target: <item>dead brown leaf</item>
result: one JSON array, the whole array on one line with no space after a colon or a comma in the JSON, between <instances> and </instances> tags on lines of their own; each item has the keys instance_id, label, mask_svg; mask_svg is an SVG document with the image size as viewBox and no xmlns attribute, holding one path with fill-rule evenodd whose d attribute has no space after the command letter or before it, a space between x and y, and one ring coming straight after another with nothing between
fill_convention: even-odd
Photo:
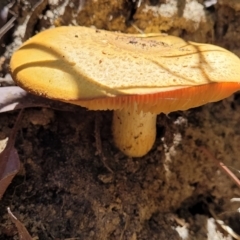
<instances>
[{"instance_id":1,"label":"dead brown leaf","mask_svg":"<svg viewBox=\"0 0 240 240\"><path fill-rule=\"evenodd\" d=\"M9 207L8 208L8 213L10 218L17 228L19 236L19 239L22 240L32 240L32 238L29 233L25 227L14 215L11 211Z\"/></svg>"},{"instance_id":2,"label":"dead brown leaf","mask_svg":"<svg viewBox=\"0 0 240 240\"><path fill-rule=\"evenodd\" d=\"M14 177L18 172L20 168L20 162L18 154L14 146L15 141L17 132L22 118L22 111L21 111L18 116L9 138L6 146L2 152L0 154L0 199L1 199L4 193Z\"/></svg>"}]
</instances>

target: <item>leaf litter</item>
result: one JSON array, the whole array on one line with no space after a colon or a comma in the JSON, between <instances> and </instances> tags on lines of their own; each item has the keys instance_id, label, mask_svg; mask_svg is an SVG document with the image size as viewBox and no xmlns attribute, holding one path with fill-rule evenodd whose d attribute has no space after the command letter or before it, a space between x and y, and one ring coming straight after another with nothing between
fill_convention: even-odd
<instances>
[{"instance_id":1,"label":"leaf litter","mask_svg":"<svg viewBox=\"0 0 240 240\"><path fill-rule=\"evenodd\" d=\"M29 233L25 227L17 218L11 211L9 207L6 209L8 210L8 214L11 220L15 225L18 231L19 237L20 240L32 240L32 238Z\"/></svg>"},{"instance_id":2,"label":"leaf litter","mask_svg":"<svg viewBox=\"0 0 240 240\"><path fill-rule=\"evenodd\" d=\"M40 107L51 108L64 111L74 111L77 107L69 104L51 100L37 96L28 93L24 90L19 87L15 86L0 87L0 113L16 110L20 110L17 118L15 122L14 126L8 139L6 145L4 149L0 154L0 200L8 187L11 183L13 179L20 170L20 160L17 151L14 146L17 134L18 131L21 125L21 121L23 116L23 109L33 107ZM25 240L32 239L27 231L23 225L13 215L9 209L8 211L11 219L16 226L17 227L20 238Z\"/></svg>"}]
</instances>

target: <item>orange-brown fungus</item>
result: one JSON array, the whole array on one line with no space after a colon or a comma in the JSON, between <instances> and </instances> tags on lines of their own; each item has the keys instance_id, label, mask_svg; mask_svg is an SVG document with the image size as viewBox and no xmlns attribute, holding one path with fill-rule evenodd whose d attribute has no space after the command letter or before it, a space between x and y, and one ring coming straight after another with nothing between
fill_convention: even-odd
<instances>
[{"instance_id":1,"label":"orange-brown fungus","mask_svg":"<svg viewBox=\"0 0 240 240\"><path fill-rule=\"evenodd\" d=\"M137 104L139 109L147 112L158 113L162 112L167 113L179 110L186 110L190 108L197 107L205 104L209 102L215 102L225 98L229 96L240 89L240 83L226 83L214 83L191 87L184 88L180 88L180 89L152 94L138 95L133 95L112 97L89 100L69 101L72 103L86 107L93 110L102 109L106 110L107 109L111 110L127 108L132 108L135 102Z\"/></svg>"},{"instance_id":2,"label":"orange-brown fungus","mask_svg":"<svg viewBox=\"0 0 240 240\"><path fill-rule=\"evenodd\" d=\"M13 54L10 64L11 75L18 85L31 92L38 95L83 106L91 110L114 110L112 124L112 131L115 144L122 152L131 157L140 157L146 154L153 146L156 135L156 124L157 114L189 109L203 105L209 102L216 102L229 96L240 89L240 60L237 56L223 48L209 44L196 43L172 36L158 34L142 35L134 35L74 26L69 26L46 30L29 39Z\"/></svg>"}]
</instances>

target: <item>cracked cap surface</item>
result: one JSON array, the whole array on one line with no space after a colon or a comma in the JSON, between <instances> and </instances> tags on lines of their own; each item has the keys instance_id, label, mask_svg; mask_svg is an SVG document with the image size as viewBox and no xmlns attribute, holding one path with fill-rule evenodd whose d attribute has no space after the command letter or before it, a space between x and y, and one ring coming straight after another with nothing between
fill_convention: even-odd
<instances>
[{"instance_id":1,"label":"cracked cap surface","mask_svg":"<svg viewBox=\"0 0 240 240\"><path fill-rule=\"evenodd\" d=\"M35 94L76 104L92 109L120 109L126 107L130 108L136 102L140 110L149 111L158 113L163 112L167 113L172 111L183 110L220 100L240 89L240 59L230 52L220 47L208 44L201 44L185 41L177 37L155 34L146 35L126 34L93 29L84 27L60 27L41 32L27 41L13 54L10 64L13 79L23 88Z\"/></svg>"}]
</instances>

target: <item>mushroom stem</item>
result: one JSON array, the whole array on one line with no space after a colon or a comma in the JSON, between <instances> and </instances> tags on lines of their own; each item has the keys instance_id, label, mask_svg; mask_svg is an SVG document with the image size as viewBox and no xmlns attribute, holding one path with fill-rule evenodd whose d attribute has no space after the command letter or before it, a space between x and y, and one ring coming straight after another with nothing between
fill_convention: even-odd
<instances>
[{"instance_id":1,"label":"mushroom stem","mask_svg":"<svg viewBox=\"0 0 240 240\"><path fill-rule=\"evenodd\" d=\"M148 153L148 152L152 147L155 141L156 135L156 120L157 114L153 114L149 112L143 112L138 110L136 104L133 109L128 109L116 110L114 111L112 127L113 133L113 137L116 145L122 152L131 157L141 157Z\"/></svg>"}]
</instances>

